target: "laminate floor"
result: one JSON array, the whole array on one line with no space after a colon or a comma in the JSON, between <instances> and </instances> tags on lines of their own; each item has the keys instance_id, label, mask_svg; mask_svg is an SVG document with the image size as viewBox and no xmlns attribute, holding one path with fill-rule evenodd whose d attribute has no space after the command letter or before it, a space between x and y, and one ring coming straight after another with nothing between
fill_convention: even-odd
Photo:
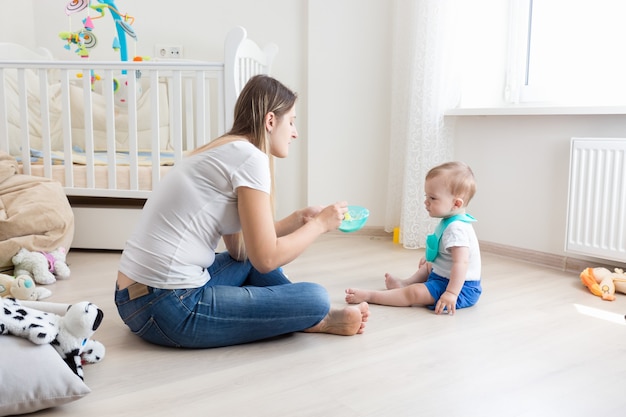
<instances>
[{"instance_id":1,"label":"laminate floor","mask_svg":"<svg viewBox=\"0 0 626 417\"><path fill-rule=\"evenodd\" d=\"M590 294L575 275L483 252L483 295L477 306L459 311L453 316L438 316L424 308L371 306L371 315L364 334L350 337L298 333L258 343L208 350L177 350L150 345L133 336L118 317L112 298L119 253L71 251L68 258L73 273L70 279L47 286L54 293L47 301L74 303L84 299L95 303L105 311L105 320L94 336L108 349L103 362L85 367L85 381L93 393L62 407L41 411L36 416L245 416L264 417L293 416L529 416L626 416L626 398L623 385L626 381L626 295L620 294L615 302L607 302ZM403 249L386 238L336 232L324 235L299 258L284 268L293 281L315 281L327 286L334 304L342 305L345 287L384 289L384 272L391 272L404 277L412 274L423 252Z\"/></svg>"}]
</instances>

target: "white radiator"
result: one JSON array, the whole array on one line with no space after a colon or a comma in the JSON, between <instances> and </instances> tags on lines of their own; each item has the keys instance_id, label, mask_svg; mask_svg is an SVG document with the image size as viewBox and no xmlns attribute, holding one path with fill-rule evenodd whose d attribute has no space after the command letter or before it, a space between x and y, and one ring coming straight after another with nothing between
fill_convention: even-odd
<instances>
[{"instance_id":1,"label":"white radiator","mask_svg":"<svg viewBox=\"0 0 626 417\"><path fill-rule=\"evenodd\" d=\"M626 262L626 139L582 138L573 138L571 143L566 246L565 251L607 260Z\"/></svg>"}]
</instances>

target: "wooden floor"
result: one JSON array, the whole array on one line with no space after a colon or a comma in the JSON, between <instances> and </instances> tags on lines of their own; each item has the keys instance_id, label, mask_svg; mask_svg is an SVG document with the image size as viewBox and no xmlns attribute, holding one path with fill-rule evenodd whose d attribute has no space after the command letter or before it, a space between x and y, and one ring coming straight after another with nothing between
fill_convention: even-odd
<instances>
[{"instance_id":1,"label":"wooden floor","mask_svg":"<svg viewBox=\"0 0 626 417\"><path fill-rule=\"evenodd\" d=\"M264 342L210 350L176 350L149 345L132 335L118 317L112 298L119 253L72 252L68 255L73 277L47 287L54 293L47 301L68 302L87 300L100 305L106 318L94 337L104 343L108 351L103 362L85 367L85 380L93 393L65 406L40 412L36 416L251 416L258 417L297 416L501 416L626 416L626 321L626 295L619 295L615 302L602 301L583 288L576 275L483 253L483 296L477 306L457 312L455 316L437 316L425 308L398 308L373 305L365 334L351 337L299 333ZM403 249L386 238L335 233L325 235L285 269L292 281L316 281L328 287L333 303L342 304L345 287L382 288L384 272L407 276L414 271L422 252Z\"/></svg>"}]
</instances>

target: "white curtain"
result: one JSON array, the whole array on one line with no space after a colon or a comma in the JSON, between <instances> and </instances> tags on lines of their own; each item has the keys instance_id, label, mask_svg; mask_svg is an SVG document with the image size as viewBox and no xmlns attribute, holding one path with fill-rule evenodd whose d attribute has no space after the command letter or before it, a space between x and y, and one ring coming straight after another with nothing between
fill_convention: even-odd
<instances>
[{"instance_id":1,"label":"white curtain","mask_svg":"<svg viewBox=\"0 0 626 417\"><path fill-rule=\"evenodd\" d=\"M429 217L424 207L424 178L429 168L453 158L452 118L444 118L444 110L458 100L452 61L454 54L453 0L394 0L394 21L392 71L392 119L388 189L385 230L391 232L395 227L400 227L400 243L407 248L424 248L426 234L431 233L434 222Z\"/></svg>"}]
</instances>

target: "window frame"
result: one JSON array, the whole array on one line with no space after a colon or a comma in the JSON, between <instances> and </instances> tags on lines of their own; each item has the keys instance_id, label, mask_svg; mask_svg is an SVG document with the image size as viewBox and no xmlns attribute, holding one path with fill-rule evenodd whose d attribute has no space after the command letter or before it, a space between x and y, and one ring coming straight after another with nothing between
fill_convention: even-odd
<instances>
[{"instance_id":1,"label":"window frame","mask_svg":"<svg viewBox=\"0 0 626 417\"><path fill-rule=\"evenodd\" d=\"M511 0L510 4L511 10L509 24L509 32L506 82L504 94L506 104L548 103L555 105L598 106L626 106L626 76L624 79L610 78L611 83L602 82L597 84L581 82L581 84L568 86L563 84L555 84L554 88L546 88L546 84L534 84L530 81L532 68L532 45L536 41L533 37L533 13L537 10L533 7L536 0ZM614 89L606 87L616 85ZM600 91L605 91L605 93L595 94Z\"/></svg>"}]
</instances>

